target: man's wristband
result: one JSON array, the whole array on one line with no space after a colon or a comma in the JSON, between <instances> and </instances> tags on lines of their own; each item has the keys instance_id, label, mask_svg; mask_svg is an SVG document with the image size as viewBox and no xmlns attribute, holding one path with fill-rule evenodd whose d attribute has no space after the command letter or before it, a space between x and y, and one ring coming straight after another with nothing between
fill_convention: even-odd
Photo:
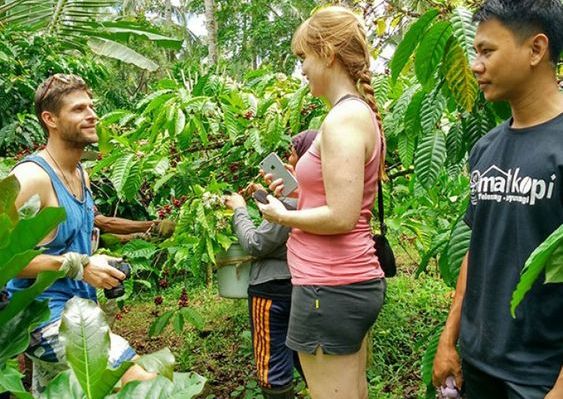
<instances>
[{"instance_id":1,"label":"man's wristband","mask_svg":"<svg viewBox=\"0 0 563 399\"><path fill-rule=\"evenodd\" d=\"M64 259L61 266L59 270L64 272L66 277L77 280L82 280L84 273L84 267L89 264L90 260L88 256L74 252L69 252L63 255Z\"/></svg>"}]
</instances>

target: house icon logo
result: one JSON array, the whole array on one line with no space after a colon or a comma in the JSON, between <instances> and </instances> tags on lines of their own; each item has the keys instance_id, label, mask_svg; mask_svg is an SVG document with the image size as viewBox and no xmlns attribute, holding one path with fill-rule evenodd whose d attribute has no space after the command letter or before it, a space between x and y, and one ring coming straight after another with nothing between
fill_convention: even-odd
<instances>
[{"instance_id":1,"label":"house icon logo","mask_svg":"<svg viewBox=\"0 0 563 399\"><path fill-rule=\"evenodd\" d=\"M538 179L528 176L522 176L520 168L504 170L493 164L483 172L476 170L472 171L470 178L470 187L471 191L470 196L471 203L475 205L480 201L515 202L527 205L534 205L537 201L545 198L550 199L552 196L556 178L554 173L549 180L545 179Z\"/></svg>"}]
</instances>

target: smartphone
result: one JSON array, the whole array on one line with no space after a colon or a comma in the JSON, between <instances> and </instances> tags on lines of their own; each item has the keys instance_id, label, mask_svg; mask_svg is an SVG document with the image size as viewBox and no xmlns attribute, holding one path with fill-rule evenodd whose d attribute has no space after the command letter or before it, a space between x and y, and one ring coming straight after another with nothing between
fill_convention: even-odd
<instances>
[{"instance_id":1,"label":"smartphone","mask_svg":"<svg viewBox=\"0 0 563 399\"><path fill-rule=\"evenodd\" d=\"M268 204L268 200L267 197L268 193L264 190L257 190L252 195L255 200L263 204Z\"/></svg>"},{"instance_id":2,"label":"smartphone","mask_svg":"<svg viewBox=\"0 0 563 399\"><path fill-rule=\"evenodd\" d=\"M298 185L297 181L293 175L286 169L283 163L276 153L270 153L260 164L261 168L266 173L272 174L274 180L281 178L283 182L284 187L281 194L284 196L287 196L297 189Z\"/></svg>"}]
</instances>

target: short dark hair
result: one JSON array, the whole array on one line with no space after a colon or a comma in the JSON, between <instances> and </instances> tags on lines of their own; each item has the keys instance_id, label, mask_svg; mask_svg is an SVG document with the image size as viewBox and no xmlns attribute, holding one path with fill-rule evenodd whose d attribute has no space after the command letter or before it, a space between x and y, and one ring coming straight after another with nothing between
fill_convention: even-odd
<instances>
[{"instance_id":1,"label":"short dark hair","mask_svg":"<svg viewBox=\"0 0 563 399\"><path fill-rule=\"evenodd\" d=\"M62 74L58 73L51 76L41 83L36 90L34 102L36 115L44 131L48 133L47 127L41 117L42 112L46 111L58 114L62 105L62 99L67 95L75 91L82 91L86 92L92 98L92 93L83 79L77 75L69 74Z\"/></svg>"},{"instance_id":2,"label":"short dark hair","mask_svg":"<svg viewBox=\"0 0 563 399\"><path fill-rule=\"evenodd\" d=\"M523 41L536 33L543 33L549 38L549 46L550 58L554 65L558 63L563 46L563 5L561 0L485 0L474 15L473 20L476 22L483 22L492 19L497 19Z\"/></svg>"}]
</instances>

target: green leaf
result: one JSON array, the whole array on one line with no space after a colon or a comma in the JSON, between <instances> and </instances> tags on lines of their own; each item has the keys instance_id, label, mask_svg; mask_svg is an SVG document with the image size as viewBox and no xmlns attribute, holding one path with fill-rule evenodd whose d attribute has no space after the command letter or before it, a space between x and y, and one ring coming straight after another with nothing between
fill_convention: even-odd
<instances>
[{"instance_id":1,"label":"green leaf","mask_svg":"<svg viewBox=\"0 0 563 399\"><path fill-rule=\"evenodd\" d=\"M465 153L463 143L463 130L459 124L454 124L449 130L446 136L447 159L450 165L455 165L459 163L462 159Z\"/></svg>"},{"instance_id":2,"label":"green leaf","mask_svg":"<svg viewBox=\"0 0 563 399\"><path fill-rule=\"evenodd\" d=\"M418 267L415 273L415 277L419 277L421 273L425 272L431 259L436 256L436 255L447 243L447 241L444 237L431 247L428 251L424 253L422 257Z\"/></svg>"},{"instance_id":3,"label":"green leaf","mask_svg":"<svg viewBox=\"0 0 563 399\"><path fill-rule=\"evenodd\" d=\"M467 9L463 7L458 7L453 12L450 20L453 30L454 36L461 47L465 55L470 62L475 58L474 41L476 30L476 26L472 19L473 14Z\"/></svg>"},{"instance_id":4,"label":"green leaf","mask_svg":"<svg viewBox=\"0 0 563 399\"><path fill-rule=\"evenodd\" d=\"M188 322L198 330L202 330L203 329L205 325L205 321L201 314L199 313L195 310L191 308L182 308L181 312L186 322L187 321Z\"/></svg>"},{"instance_id":5,"label":"green leaf","mask_svg":"<svg viewBox=\"0 0 563 399\"><path fill-rule=\"evenodd\" d=\"M405 168L409 168L413 161L415 149L416 141L416 136L410 135L404 132L398 136L398 143L397 148L401 162Z\"/></svg>"},{"instance_id":6,"label":"green leaf","mask_svg":"<svg viewBox=\"0 0 563 399\"><path fill-rule=\"evenodd\" d=\"M111 399L128 399L132 398L155 399L191 399L202 393L205 386L206 379L195 373L174 373L173 382L161 376L158 376L152 380L140 382L135 381L128 384L117 394L111 397Z\"/></svg>"},{"instance_id":7,"label":"green leaf","mask_svg":"<svg viewBox=\"0 0 563 399\"><path fill-rule=\"evenodd\" d=\"M430 9L415 22L412 25L395 51L390 66L392 73L392 80L395 81L400 74L417 46L429 24L438 16L439 12L437 9Z\"/></svg>"},{"instance_id":8,"label":"green leaf","mask_svg":"<svg viewBox=\"0 0 563 399\"><path fill-rule=\"evenodd\" d=\"M159 65L128 47L114 41L98 37L92 37L88 39L87 43L90 49L96 54L116 59L123 62L135 65L140 68L148 70L152 72L156 71Z\"/></svg>"},{"instance_id":9,"label":"green leaf","mask_svg":"<svg viewBox=\"0 0 563 399\"><path fill-rule=\"evenodd\" d=\"M292 132L294 134L300 131L301 125L301 113L303 105L303 101L305 97L308 92L308 85L304 85L293 94L288 103L287 107L288 107L290 127Z\"/></svg>"},{"instance_id":10,"label":"green leaf","mask_svg":"<svg viewBox=\"0 0 563 399\"><path fill-rule=\"evenodd\" d=\"M546 263L546 283L563 283L563 243L560 243L558 247L554 251Z\"/></svg>"},{"instance_id":11,"label":"green leaf","mask_svg":"<svg viewBox=\"0 0 563 399\"><path fill-rule=\"evenodd\" d=\"M46 321L49 317L50 313L47 302L36 301L31 298L31 303L24 308L14 316L2 321L2 328L0 328L0 342L4 343L0 348L0 369L4 367L8 359L24 351L29 346L29 338L30 332L34 329L42 322ZM0 318L6 310L5 308L0 314Z\"/></svg>"},{"instance_id":12,"label":"green leaf","mask_svg":"<svg viewBox=\"0 0 563 399\"><path fill-rule=\"evenodd\" d=\"M261 142L261 138L259 129L255 128L252 128L248 133L248 140L252 146L253 149L259 154L260 154L264 153L264 149L262 146Z\"/></svg>"},{"instance_id":13,"label":"green leaf","mask_svg":"<svg viewBox=\"0 0 563 399\"><path fill-rule=\"evenodd\" d=\"M514 319L516 309L536 281L554 253L560 258L561 256L561 247L563 244L563 224L558 228L541 244L534 250L527 260L522 270L520 280L516 288L513 293L511 301L511 313ZM549 271L551 276L558 276L560 272L557 269ZM555 267L561 266L561 262L559 258L555 263Z\"/></svg>"},{"instance_id":14,"label":"green leaf","mask_svg":"<svg viewBox=\"0 0 563 399\"><path fill-rule=\"evenodd\" d=\"M434 333L427 342L429 342L422 359L422 366L421 371L422 379L427 388L427 398L429 394L433 399L435 396L435 389L432 383L432 378L433 364L437 349L440 336L443 330L444 329L440 329Z\"/></svg>"},{"instance_id":15,"label":"green leaf","mask_svg":"<svg viewBox=\"0 0 563 399\"><path fill-rule=\"evenodd\" d=\"M38 274L32 285L24 289L13 294L7 306L0 313L0 325L4 325L24 309L34 302L34 298L35 298L49 287L54 281L63 276L63 272L47 271L43 271Z\"/></svg>"},{"instance_id":16,"label":"green leaf","mask_svg":"<svg viewBox=\"0 0 563 399\"><path fill-rule=\"evenodd\" d=\"M471 234L471 230L463 220L461 217L455 224L450 237L447 248L447 257L449 272L451 279L449 283L450 287L455 287L463 259L469 249Z\"/></svg>"},{"instance_id":17,"label":"green leaf","mask_svg":"<svg viewBox=\"0 0 563 399\"><path fill-rule=\"evenodd\" d=\"M58 224L65 220L66 214L63 208L44 208L35 217L19 221L15 227L10 233L8 243L0 249L0 280L0 286L5 285L6 281L12 278L20 272L28 263L21 264L22 261L16 262L17 257L22 256L29 261L31 256L29 252L25 255L24 253L35 248L46 235L56 228Z\"/></svg>"},{"instance_id":18,"label":"green leaf","mask_svg":"<svg viewBox=\"0 0 563 399\"><path fill-rule=\"evenodd\" d=\"M102 25L104 33L109 33L109 36L122 41L128 41L130 35L141 36L162 47L177 50L181 49L182 44L182 40L161 35L149 30L145 26L129 21L104 21L99 25Z\"/></svg>"},{"instance_id":19,"label":"green leaf","mask_svg":"<svg viewBox=\"0 0 563 399\"><path fill-rule=\"evenodd\" d=\"M416 136L422 131L421 118L421 110L422 104L427 94L423 88L414 94L407 107L404 116L404 125L406 132L409 136Z\"/></svg>"},{"instance_id":20,"label":"green leaf","mask_svg":"<svg viewBox=\"0 0 563 399\"><path fill-rule=\"evenodd\" d=\"M15 201L20 190L20 185L17 179L14 175L11 175L6 178L0 181L0 214L6 214L14 225L18 220L18 214L17 210L15 206Z\"/></svg>"},{"instance_id":21,"label":"green leaf","mask_svg":"<svg viewBox=\"0 0 563 399\"><path fill-rule=\"evenodd\" d=\"M134 362L139 365L148 372L157 373L167 378L172 381L173 379L173 375L175 360L174 356L171 352L169 348L165 348L153 353L142 356Z\"/></svg>"},{"instance_id":22,"label":"green leaf","mask_svg":"<svg viewBox=\"0 0 563 399\"><path fill-rule=\"evenodd\" d=\"M0 274L0 287L2 287L10 280L18 275L33 259L42 252L38 250L26 250L28 251L17 253L11 258L6 261L7 262L0 261L1 271L2 269L2 274Z\"/></svg>"},{"instance_id":23,"label":"green leaf","mask_svg":"<svg viewBox=\"0 0 563 399\"><path fill-rule=\"evenodd\" d=\"M174 134L178 135L181 134L185 127L186 119L186 117L184 113L181 109L178 109L176 113L174 128Z\"/></svg>"},{"instance_id":24,"label":"green leaf","mask_svg":"<svg viewBox=\"0 0 563 399\"><path fill-rule=\"evenodd\" d=\"M123 189L127 180L129 176L130 171L133 165L136 161L135 154L131 153L127 153L118 158L113 167L112 174L110 178L111 181L114 186L119 197L124 197Z\"/></svg>"},{"instance_id":25,"label":"green leaf","mask_svg":"<svg viewBox=\"0 0 563 399\"><path fill-rule=\"evenodd\" d=\"M426 189L430 188L436 180L446 158L445 138L443 132L439 130L435 130L424 137L418 147L416 152L415 169L417 178Z\"/></svg>"},{"instance_id":26,"label":"green leaf","mask_svg":"<svg viewBox=\"0 0 563 399\"><path fill-rule=\"evenodd\" d=\"M207 380L202 376L196 373L191 372L189 373L174 373L174 386L171 395L168 399L190 399L197 396L202 393L205 386Z\"/></svg>"},{"instance_id":27,"label":"green leaf","mask_svg":"<svg viewBox=\"0 0 563 399\"><path fill-rule=\"evenodd\" d=\"M33 399L33 396L29 393L26 390L22 383L21 379L23 376L15 367L8 363L7 367L0 371L0 393L5 392L11 392L13 396L19 399Z\"/></svg>"},{"instance_id":28,"label":"green leaf","mask_svg":"<svg viewBox=\"0 0 563 399\"><path fill-rule=\"evenodd\" d=\"M437 67L444 55L444 50L447 42L452 34L451 24L447 21L441 21L436 23L428 29L417 49L415 59L415 70L417 78L423 85L427 83L430 78L435 72Z\"/></svg>"},{"instance_id":29,"label":"green leaf","mask_svg":"<svg viewBox=\"0 0 563 399\"><path fill-rule=\"evenodd\" d=\"M143 114L148 114L153 110L158 108L166 101L172 98L175 95L169 90L159 90L150 94L145 97L138 103L136 108L139 110L146 106L147 107L143 110Z\"/></svg>"},{"instance_id":30,"label":"green leaf","mask_svg":"<svg viewBox=\"0 0 563 399\"><path fill-rule=\"evenodd\" d=\"M174 311L167 311L162 315L157 318L151 325L149 329L149 337L152 337L160 335L164 329L168 324L172 316L174 315Z\"/></svg>"},{"instance_id":31,"label":"green leaf","mask_svg":"<svg viewBox=\"0 0 563 399\"><path fill-rule=\"evenodd\" d=\"M183 330L184 326L184 318L181 312L176 312L175 316L173 319L172 323L174 330L177 334L181 334Z\"/></svg>"},{"instance_id":32,"label":"green leaf","mask_svg":"<svg viewBox=\"0 0 563 399\"><path fill-rule=\"evenodd\" d=\"M141 186L143 177L147 174L144 169L144 159L140 158L140 159L134 161L132 164L127 177L123 186L122 190L124 198L128 200L133 200L137 195Z\"/></svg>"},{"instance_id":33,"label":"green leaf","mask_svg":"<svg viewBox=\"0 0 563 399\"><path fill-rule=\"evenodd\" d=\"M449 88L457 104L469 113L474 105L477 98L478 90L476 80L462 48L457 41L451 41L443 66L445 78Z\"/></svg>"},{"instance_id":34,"label":"green leaf","mask_svg":"<svg viewBox=\"0 0 563 399\"><path fill-rule=\"evenodd\" d=\"M40 395L40 399L84 399L84 393L74 374L70 370L66 370L55 377L48 385L45 391Z\"/></svg>"},{"instance_id":35,"label":"green leaf","mask_svg":"<svg viewBox=\"0 0 563 399\"><path fill-rule=\"evenodd\" d=\"M470 114L462 120L463 132L464 140L467 147L467 151L470 151L471 149L478 140L485 135L496 126L496 121L487 105L483 107L478 107Z\"/></svg>"},{"instance_id":36,"label":"green leaf","mask_svg":"<svg viewBox=\"0 0 563 399\"><path fill-rule=\"evenodd\" d=\"M421 113L420 120L422 131L425 136L429 134L439 127L437 124L439 122L446 107L446 101L443 95L439 91L435 91L425 96L422 102L420 111Z\"/></svg>"},{"instance_id":37,"label":"green leaf","mask_svg":"<svg viewBox=\"0 0 563 399\"><path fill-rule=\"evenodd\" d=\"M148 381L132 381L125 385L116 395L112 395L109 399L129 399L133 398L154 399L168 399L170 396L173 389L173 383L163 376L158 376L153 379Z\"/></svg>"},{"instance_id":38,"label":"green leaf","mask_svg":"<svg viewBox=\"0 0 563 399\"><path fill-rule=\"evenodd\" d=\"M109 329L104 314L98 305L92 301L78 297L74 297L66 303L61 322L60 331L60 339L65 348L65 352L68 363L88 399L101 399L110 392L113 386L108 387L103 379L108 377L105 372L108 364L110 341Z\"/></svg>"}]
</instances>

